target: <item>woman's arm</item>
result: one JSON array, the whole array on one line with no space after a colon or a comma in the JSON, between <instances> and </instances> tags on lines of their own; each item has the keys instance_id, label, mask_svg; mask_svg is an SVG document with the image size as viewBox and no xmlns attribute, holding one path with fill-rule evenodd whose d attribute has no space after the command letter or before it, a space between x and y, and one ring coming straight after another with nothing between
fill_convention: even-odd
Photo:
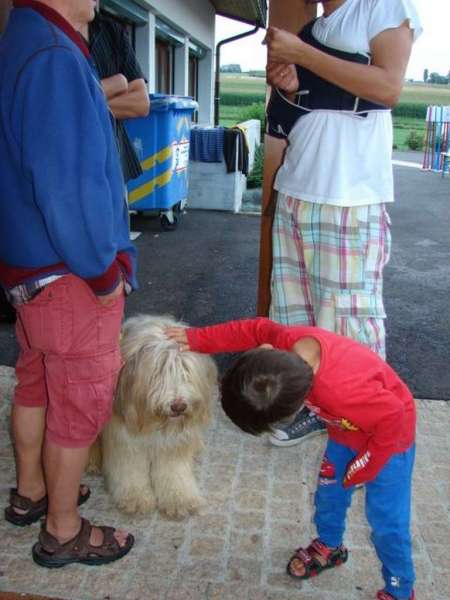
<instances>
[{"instance_id":1,"label":"woman's arm","mask_svg":"<svg viewBox=\"0 0 450 600\"><path fill-rule=\"evenodd\" d=\"M323 52L304 42L295 35L283 30L275 28L269 28L266 38L269 63L297 64L308 69L320 77L348 91L356 96L391 107L397 103L402 89L405 74L413 43L413 31L409 28L408 21L404 21L400 27L385 30L372 39L370 45L372 60L371 65L363 65L340 59Z\"/></svg>"}]
</instances>

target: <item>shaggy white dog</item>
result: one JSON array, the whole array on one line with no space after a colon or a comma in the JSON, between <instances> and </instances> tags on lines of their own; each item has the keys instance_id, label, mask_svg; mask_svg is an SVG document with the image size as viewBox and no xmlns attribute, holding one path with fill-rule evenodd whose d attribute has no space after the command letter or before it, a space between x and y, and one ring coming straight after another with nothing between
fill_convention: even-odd
<instances>
[{"instance_id":1,"label":"shaggy white dog","mask_svg":"<svg viewBox=\"0 0 450 600\"><path fill-rule=\"evenodd\" d=\"M101 434L101 453L98 447L91 453L91 467L98 468L101 460L106 485L118 507L127 513L143 513L158 509L169 518L182 518L197 511L203 503L195 478L193 468L195 455L203 446L203 433L211 417L212 400L216 395L217 371L214 361L208 356L192 352L179 352L176 343L165 336L165 327L184 325L168 317L140 316L125 320L121 342L122 357L125 363L121 371L115 398L112 418Z\"/></svg>"}]
</instances>

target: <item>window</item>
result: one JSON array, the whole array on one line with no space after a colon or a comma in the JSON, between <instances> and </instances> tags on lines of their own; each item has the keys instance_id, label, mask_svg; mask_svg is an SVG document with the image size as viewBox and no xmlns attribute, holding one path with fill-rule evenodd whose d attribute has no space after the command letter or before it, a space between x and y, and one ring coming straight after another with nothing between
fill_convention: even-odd
<instances>
[{"instance_id":1,"label":"window","mask_svg":"<svg viewBox=\"0 0 450 600\"><path fill-rule=\"evenodd\" d=\"M198 57L190 55L189 58L189 74L188 91L188 95L192 97L198 101Z\"/></svg>"},{"instance_id":2,"label":"window","mask_svg":"<svg viewBox=\"0 0 450 600\"><path fill-rule=\"evenodd\" d=\"M173 46L169 43L160 39L156 39L156 92L166 94L173 94L173 82L174 78L173 71L174 67L173 54Z\"/></svg>"}]
</instances>

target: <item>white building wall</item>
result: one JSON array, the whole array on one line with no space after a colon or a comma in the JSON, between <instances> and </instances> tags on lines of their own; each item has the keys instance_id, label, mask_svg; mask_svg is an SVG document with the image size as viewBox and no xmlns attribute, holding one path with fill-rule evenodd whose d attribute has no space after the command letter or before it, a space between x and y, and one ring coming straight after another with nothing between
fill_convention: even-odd
<instances>
[{"instance_id":1,"label":"white building wall","mask_svg":"<svg viewBox=\"0 0 450 600\"><path fill-rule=\"evenodd\" d=\"M150 10L165 21L191 37L198 42L210 49L214 49L215 29L215 12L213 7L209 0L137 0L137 3Z\"/></svg>"},{"instance_id":2,"label":"white building wall","mask_svg":"<svg viewBox=\"0 0 450 600\"><path fill-rule=\"evenodd\" d=\"M155 45L155 16L153 13L149 13L148 23L144 26L136 27L136 55L145 77L147 79L149 92L151 93L155 92L156 82Z\"/></svg>"},{"instance_id":3,"label":"white building wall","mask_svg":"<svg viewBox=\"0 0 450 600\"><path fill-rule=\"evenodd\" d=\"M138 59L149 83L149 92L155 92L155 18L157 17L164 21L186 36L186 43L184 47L177 48L175 52L175 93L182 95L187 94L188 76L188 44L190 38L195 43L204 46L207 50L206 56L199 61L198 83L199 109L198 119L200 123L212 124L214 116L214 73L215 41L215 11L209 0L135 0L137 4L148 9L150 18L148 26L136 28L136 48Z\"/></svg>"},{"instance_id":4,"label":"white building wall","mask_svg":"<svg viewBox=\"0 0 450 600\"><path fill-rule=\"evenodd\" d=\"M175 49L174 58L175 65L174 72L174 93L177 95L188 95L189 85L189 39L186 35L184 42L184 45L180 46Z\"/></svg>"},{"instance_id":5,"label":"white building wall","mask_svg":"<svg viewBox=\"0 0 450 600\"><path fill-rule=\"evenodd\" d=\"M198 100L199 104L198 117L198 124L211 125L214 123L214 95L215 83L214 79L215 71L215 55L214 51L208 51L205 57L199 61L199 72L198 77L199 81L198 90Z\"/></svg>"}]
</instances>

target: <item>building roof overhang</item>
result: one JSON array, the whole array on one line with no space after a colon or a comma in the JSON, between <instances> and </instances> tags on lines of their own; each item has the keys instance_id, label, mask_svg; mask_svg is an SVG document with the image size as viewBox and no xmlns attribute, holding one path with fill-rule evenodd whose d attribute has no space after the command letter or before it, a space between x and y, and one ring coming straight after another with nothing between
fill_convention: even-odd
<instances>
[{"instance_id":1,"label":"building roof overhang","mask_svg":"<svg viewBox=\"0 0 450 600\"><path fill-rule=\"evenodd\" d=\"M216 10L216 14L226 17L253 25L262 27L266 27L267 17L267 0L210 0Z\"/></svg>"}]
</instances>

